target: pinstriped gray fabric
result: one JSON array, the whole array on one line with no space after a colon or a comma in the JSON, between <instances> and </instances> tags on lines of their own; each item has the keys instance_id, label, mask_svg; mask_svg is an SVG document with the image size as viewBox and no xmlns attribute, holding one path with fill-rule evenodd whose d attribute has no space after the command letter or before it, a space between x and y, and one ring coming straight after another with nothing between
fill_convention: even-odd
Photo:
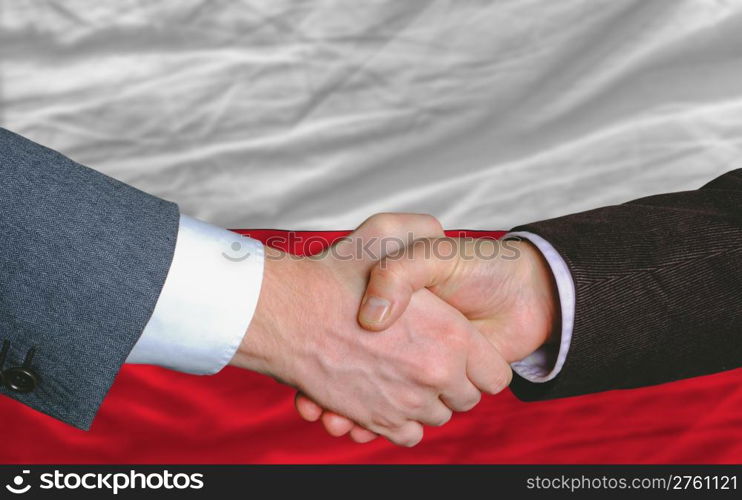
<instances>
[{"instance_id":1,"label":"pinstriped gray fabric","mask_svg":"<svg viewBox=\"0 0 742 500\"><path fill-rule=\"evenodd\" d=\"M176 205L144 193L76 163L60 154L0 128L0 305L0 338L11 341L10 354L5 366L19 365L28 349L36 347L33 367L41 377L40 387L28 394L15 394L2 387L0 392L47 414L81 428L88 428L116 374L150 317L170 266L177 234L179 213Z\"/></svg>"},{"instance_id":2,"label":"pinstriped gray fabric","mask_svg":"<svg viewBox=\"0 0 742 500\"><path fill-rule=\"evenodd\" d=\"M576 312L571 346L563 369L553 381L543 384L532 384L517 376L512 389L522 399L548 399L613 389L639 387L742 367L742 169L728 173L698 190L654 196L623 204L527 225L519 229L533 232L547 239L564 257L572 273L576 288Z\"/></svg>"}]
</instances>

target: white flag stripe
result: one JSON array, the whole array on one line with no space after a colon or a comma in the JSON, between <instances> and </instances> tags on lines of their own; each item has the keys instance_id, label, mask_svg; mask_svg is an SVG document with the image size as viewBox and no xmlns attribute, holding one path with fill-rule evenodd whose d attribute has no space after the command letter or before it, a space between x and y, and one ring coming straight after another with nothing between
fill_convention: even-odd
<instances>
[{"instance_id":1,"label":"white flag stripe","mask_svg":"<svg viewBox=\"0 0 742 500\"><path fill-rule=\"evenodd\" d=\"M86 0L50 0L42 3L2 2L0 24L3 37L0 70L0 124L136 186L179 203L185 213L228 227L312 229L351 229L373 212L402 210L434 213L450 228L506 229L514 225L660 192L694 188L738 164L742 131L742 65L737 64L742 40L742 2L580 0L503 2L309 2L283 1L208 2L204 0L149 2L90 2Z\"/></svg>"}]
</instances>

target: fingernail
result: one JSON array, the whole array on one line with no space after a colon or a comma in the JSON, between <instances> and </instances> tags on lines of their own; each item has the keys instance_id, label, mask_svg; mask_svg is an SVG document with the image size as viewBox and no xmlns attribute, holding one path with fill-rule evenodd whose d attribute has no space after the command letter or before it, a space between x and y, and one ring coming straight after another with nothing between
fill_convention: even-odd
<instances>
[{"instance_id":1,"label":"fingernail","mask_svg":"<svg viewBox=\"0 0 742 500\"><path fill-rule=\"evenodd\" d=\"M379 297L369 296L364 302L361 314L363 321L370 323L380 323L386 318L390 310L391 303L387 300Z\"/></svg>"}]
</instances>

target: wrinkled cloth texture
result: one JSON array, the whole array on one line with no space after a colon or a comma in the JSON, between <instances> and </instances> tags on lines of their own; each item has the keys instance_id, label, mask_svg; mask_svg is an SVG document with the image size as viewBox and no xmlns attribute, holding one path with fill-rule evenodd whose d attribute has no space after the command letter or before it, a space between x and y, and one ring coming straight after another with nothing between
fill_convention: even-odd
<instances>
[{"instance_id":1,"label":"wrinkled cloth texture","mask_svg":"<svg viewBox=\"0 0 742 500\"><path fill-rule=\"evenodd\" d=\"M230 228L349 229L379 210L431 212L451 228L499 229L664 192L694 189L730 169L740 159L742 66L738 62L742 38L742 3L704 0L414 1L247 0L242 2L49 0L45 2L0 2L0 125L144 190L178 203L184 213Z\"/></svg>"},{"instance_id":2,"label":"wrinkled cloth texture","mask_svg":"<svg viewBox=\"0 0 742 500\"><path fill-rule=\"evenodd\" d=\"M708 0L414 1L247 0L239 3L190 0L161 2L52 0L41 2L0 2L0 124L136 187L178 203L184 213L230 228L351 229L375 211L432 212L449 228L499 229L664 192L694 189L738 165L742 132L741 3ZM742 457L740 373L736 371L649 388L537 403L520 403L508 392L489 399L441 429L428 429L423 445L407 451L380 441L363 447L327 437L318 426L300 422L291 407L291 391L263 377L228 369L214 378L199 378L155 368L130 366L123 369L89 435L0 397L0 420L15 429L0 452L1 462L582 462L739 462Z\"/></svg>"}]
</instances>

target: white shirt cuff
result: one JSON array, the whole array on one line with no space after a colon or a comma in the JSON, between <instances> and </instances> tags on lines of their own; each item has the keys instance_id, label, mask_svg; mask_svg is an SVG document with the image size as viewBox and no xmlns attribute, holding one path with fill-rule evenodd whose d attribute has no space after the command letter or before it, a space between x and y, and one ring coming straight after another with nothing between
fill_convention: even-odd
<instances>
[{"instance_id":1,"label":"white shirt cuff","mask_svg":"<svg viewBox=\"0 0 742 500\"><path fill-rule=\"evenodd\" d=\"M192 374L212 374L218 372L232 359L248 328L257 304L263 276L264 250L261 242L181 214L173 261L151 319L127 359L128 363L153 364Z\"/></svg>"},{"instance_id":2,"label":"white shirt cuff","mask_svg":"<svg viewBox=\"0 0 742 500\"><path fill-rule=\"evenodd\" d=\"M504 238L515 237L525 239L537 247L549 264L557 285L561 310L561 335L555 362L553 357L554 345L544 345L525 358L511 364L512 369L519 375L532 382L541 383L551 380L556 377L561 370L567 357L573 332L576 302L574 281L567 265L563 258L550 243L538 235L529 232L517 231L506 234Z\"/></svg>"}]
</instances>

